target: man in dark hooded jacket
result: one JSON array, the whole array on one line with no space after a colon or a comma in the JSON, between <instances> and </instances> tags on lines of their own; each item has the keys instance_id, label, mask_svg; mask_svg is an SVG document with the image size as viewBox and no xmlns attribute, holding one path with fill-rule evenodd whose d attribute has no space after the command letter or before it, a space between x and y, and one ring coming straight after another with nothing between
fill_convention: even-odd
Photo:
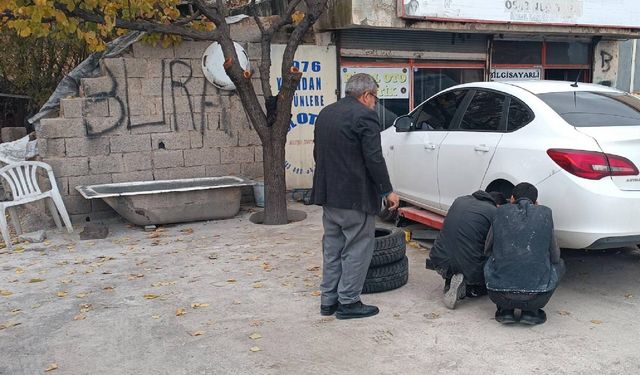
<instances>
[{"instance_id":1,"label":"man in dark hooded jacket","mask_svg":"<svg viewBox=\"0 0 640 375\"><path fill-rule=\"evenodd\" d=\"M454 309L457 301L467 296L474 297L486 294L483 266L486 259L484 255L485 241L496 211L496 206L504 202L504 197L499 193L489 193L480 190L470 195L460 197L455 200L448 211L443 227L438 236L427 260L427 268L433 268L445 279L444 298L444 303L447 308Z\"/></svg>"},{"instance_id":2,"label":"man in dark hooded jacket","mask_svg":"<svg viewBox=\"0 0 640 375\"><path fill-rule=\"evenodd\" d=\"M530 183L520 183L513 190L510 204L504 205L497 209L492 227L487 237L485 253L489 256L485 266L486 285L490 299L498 306L495 316L496 321L506 324L516 323L515 309L521 309L520 322L528 325L543 324L546 320L546 314L542 309L548 302L565 270L564 263L560 257L560 250L555 239L551 208L537 204L538 190Z\"/></svg>"}]
</instances>

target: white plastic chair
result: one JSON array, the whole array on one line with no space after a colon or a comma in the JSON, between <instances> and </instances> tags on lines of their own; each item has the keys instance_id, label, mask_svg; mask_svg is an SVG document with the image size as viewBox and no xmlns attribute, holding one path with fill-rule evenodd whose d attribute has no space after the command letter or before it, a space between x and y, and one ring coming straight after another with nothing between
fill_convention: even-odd
<instances>
[{"instance_id":1,"label":"white plastic chair","mask_svg":"<svg viewBox=\"0 0 640 375\"><path fill-rule=\"evenodd\" d=\"M0 230L7 248L11 251L12 247L5 211L8 210L10 214L12 223L15 228L18 235L21 235L21 229L15 206L22 205L42 199L49 198L46 202L57 227L61 230L62 227L58 213L59 212L69 233L73 231L70 219L65 207L61 196L59 192L51 166L43 162L27 161L10 164L0 169L0 174L9 184L12 194L13 200L0 202ZM51 186L51 190L42 192L37 182L37 171L39 167L45 169Z\"/></svg>"}]
</instances>

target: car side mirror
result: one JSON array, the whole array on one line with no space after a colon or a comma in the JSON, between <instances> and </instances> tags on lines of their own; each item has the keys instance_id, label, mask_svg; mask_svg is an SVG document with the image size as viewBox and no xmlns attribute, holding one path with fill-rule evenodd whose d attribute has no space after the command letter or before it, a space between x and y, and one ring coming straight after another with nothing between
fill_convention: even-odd
<instances>
[{"instance_id":1,"label":"car side mirror","mask_svg":"<svg viewBox=\"0 0 640 375\"><path fill-rule=\"evenodd\" d=\"M413 123L413 119L408 115L398 117L393 124L396 129L396 132L408 132L412 129Z\"/></svg>"}]
</instances>

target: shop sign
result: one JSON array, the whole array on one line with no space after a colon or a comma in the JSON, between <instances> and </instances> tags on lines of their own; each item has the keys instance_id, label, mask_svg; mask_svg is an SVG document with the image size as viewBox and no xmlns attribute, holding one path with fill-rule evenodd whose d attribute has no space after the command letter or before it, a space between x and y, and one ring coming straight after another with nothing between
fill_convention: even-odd
<instances>
[{"instance_id":1,"label":"shop sign","mask_svg":"<svg viewBox=\"0 0 640 375\"><path fill-rule=\"evenodd\" d=\"M357 73L365 73L371 75L378 84L377 96L381 99L405 99L409 98L409 69L400 67L399 68L361 67L343 67L341 70L341 97L345 97L345 87L347 82L350 77Z\"/></svg>"},{"instance_id":2,"label":"shop sign","mask_svg":"<svg viewBox=\"0 0 640 375\"><path fill-rule=\"evenodd\" d=\"M285 151L285 172L287 188L311 188L313 180L314 164L313 153L314 125L320 111L326 106L336 101L337 77L336 51L335 46L321 46L303 45L298 47L293 65L303 74L292 102L292 117L290 122ZM273 93L276 94L282 86L281 70L283 53L286 46L273 44L271 48L272 63L271 70L271 82Z\"/></svg>"},{"instance_id":3,"label":"shop sign","mask_svg":"<svg viewBox=\"0 0 640 375\"><path fill-rule=\"evenodd\" d=\"M399 0L398 5L398 15L402 17L435 19L471 22L528 23L579 26L596 26L626 28L640 28L640 8L637 0L617 0L613 1L591 0L486 0L482 1L474 0Z\"/></svg>"},{"instance_id":4,"label":"shop sign","mask_svg":"<svg viewBox=\"0 0 640 375\"><path fill-rule=\"evenodd\" d=\"M497 68L491 70L490 81L525 80L541 80L541 68Z\"/></svg>"}]
</instances>

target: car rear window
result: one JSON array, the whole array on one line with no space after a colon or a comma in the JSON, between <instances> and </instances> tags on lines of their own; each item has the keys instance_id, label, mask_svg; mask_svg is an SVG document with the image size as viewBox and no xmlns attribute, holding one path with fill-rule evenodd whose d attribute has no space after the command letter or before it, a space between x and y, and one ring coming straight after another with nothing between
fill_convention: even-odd
<instances>
[{"instance_id":1,"label":"car rear window","mask_svg":"<svg viewBox=\"0 0 640 375\"><path fill-rule=\"evenodd\" d=\"M628 94L612 92L598 92L576 91L574 92L556 92L552 93L538 94L539 97L562 117L566 121L570 124L577 127L629 126L640 126L640 99Z\"/></svg>"}]
</instances>

